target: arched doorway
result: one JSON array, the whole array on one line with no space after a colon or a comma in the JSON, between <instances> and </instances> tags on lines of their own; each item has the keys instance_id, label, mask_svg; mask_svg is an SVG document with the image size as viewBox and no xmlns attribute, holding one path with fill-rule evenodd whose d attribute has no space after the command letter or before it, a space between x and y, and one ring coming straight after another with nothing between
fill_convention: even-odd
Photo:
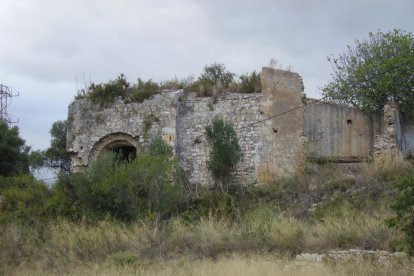
<instances>
[{"instance_id":1,"label":"arched doorway","mask_svg":"<svg viewBox=\"0 0 414 276\"><path fill-rule=\"evenodd\" d=\"M134 159L137 154L137 150L139 143L139 137L134 137L128 134L124 133L112 133L101 138L93 147L89 156L89 161L95 160L98 156L104 152L109 151L115 152L121 160L130 161Z\"/></svg>"},{"instance_id":2,"label":"arched doorway","mask_svg":"<svg viewBox=\"0 0 414 276\"><path fill-rule=\"evenodd\" d=\"M116 141L112 143L111 143L106 146L105 146L104 150L111 151L115 153L119 159L129 162L136 158L137 151L136 147L132 145L125 141Z\"/></svg>"}]
</instances>

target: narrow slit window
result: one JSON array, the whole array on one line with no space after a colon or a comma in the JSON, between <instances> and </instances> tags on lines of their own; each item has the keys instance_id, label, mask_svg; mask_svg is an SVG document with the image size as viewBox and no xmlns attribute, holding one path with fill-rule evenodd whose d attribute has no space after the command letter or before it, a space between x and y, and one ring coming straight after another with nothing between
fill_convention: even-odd
<instances>
[{"instance_id":1,"label":"narrow slit window","mask_svg":"<svg viewBox=\"0 0 414 276\"><path fill-rule=\"evenodd\" d=\"M352 120L350 119L347 120L347 125L352 125Z\"/></svg>"}]
</instances>

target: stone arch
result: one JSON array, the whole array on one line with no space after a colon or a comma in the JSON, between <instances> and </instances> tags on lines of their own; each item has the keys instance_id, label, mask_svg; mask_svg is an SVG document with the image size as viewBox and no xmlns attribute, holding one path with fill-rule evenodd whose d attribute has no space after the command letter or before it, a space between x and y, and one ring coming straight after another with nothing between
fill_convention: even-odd
<instances>
[{"instance_id":1,"label":"stone arch","mask_svg":"<svg viewBox=\"0 0 414 276\"><path fill-rule=\"evenodd\" d=\"M130 151L136 154L139 144L139 137L134 137L128 134L120 132L112 133L102 137L99 141L95 143L89 155L89 162L96 159L103 151L109 150L118 151L118 149L125 149L129 152ZM122 150L121 153L122 155Z\"/></svg>"}]
</instances>

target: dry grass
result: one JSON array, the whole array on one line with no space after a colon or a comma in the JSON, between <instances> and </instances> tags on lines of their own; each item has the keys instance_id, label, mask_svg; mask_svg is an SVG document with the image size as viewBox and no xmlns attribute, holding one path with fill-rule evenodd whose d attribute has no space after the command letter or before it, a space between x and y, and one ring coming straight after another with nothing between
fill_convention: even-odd
<instances>
[{"instance_id":1,"label":"dry grass","mask_svg":"<svg viewBox=\"0 0 414 276\"><path fill-rule=\"evenodd\" d=\"M243 221L233 222L212 217L188 225L181 220L177 219L161 225L156 223L146 224L142 222L129 225L104 221L92 226L84 223L76 224L64 221L52 224L41 234L45 240L41 240L37 231L13 225L7 226L0 236L1 267L0 272L15 270L17 274L33 272L59 274L77 273L77 266L83 267L82 275L92 273L117 274L119 269L127 269L126 273L139 274L141 269L146 269L144 275L159 274L170 275L171 270L192 271L198 265L213 273L225 267L221 262L229 262L229 267L242 260L238 259L223 260L222 257L231 254L261 254L268 252L290 256L300 252L326 251L330 249L363 248L390 250L389 244L401 236L394 230L386 227L383 221L388 215L385 211L372 215L361 213L347 213L341 217L327 217L319 223L304 221L284 216L269 209L258 209L247 216ZM185 260L186 256L196 262L190 261L183 266L176 264L174 260ZM258 260L253 259L248 261L256 265L259 270L267 261L260 265ZM160 267L151 264L161 260L167 274ZM272 271L271 267L281 265L276 262L269 265L268 270ZM247 274L241 275L251 275L249 268L242 268ZM323 266L317 273L323 273L327 268ZM205 258L222 260L217 263ZM299 273L295 267L292 273ZM188 275L205 275L189 273Z\"/></svg>"},{"instance_id":2,"label":"dry grass","mask_svg":"<svg viewBox=\"0 0 414 276\"><path fill-rule=\"evenodd\" d=\"M110 261L106 261L102 263L96 263L81 264L72 266L70 270L52 270L47 272L40 270L35 266L30 267L26 266L21 267L15 270L10 274L19 275L149 275L195 275L199 276L216 275L236 275L240 276L249 275L338 275L412 275L414 268L412 261L407 258L381 263L359 258L353 258L335 263L331 262L320 263L302 262L287 259L279 256L261 254L263 255L233 255L220 258L216 260L208 259L201 259L179 258L171 260L160 260L146 263L138 261L126 264L117 264Z\"/></svg>"},{"instance_id":3,"label":"dry grass","mask_svg":"<svg viewBox=\"0 0 414 276\"><path fill-rule=\"evenodd\" d=\"M290 259L299 252L323 252L333 249L347 249L354 248L392 251L394 242L402 237L401 233L386 226L384 220L392 215L388 205L391 196L384 200L367 194L377 191L383 193L387 189L392 192L391 184L408 173L413 173L413 166L407 163L397 163L384 160L366 165L360 180L328 170L320 172L314 187L325 192L341 189L348 189L350 185L362 185L367 187L354 197L334 199L321 206L318 214L300 219L291 216L270 204L259 205L236 219L220 218L212 216L191 222L176 218L165 221L138 222L128 225L116 222L104 221L94 224L59 221L33 228L12 223L1 225L0 238L0 275L97 275L238 275L413 275L414 267L410 260L395 260L381 264L372 260L360 259L350 259L333 263L298 263ZM358 209L352 200L364 200L369 203L362 205L366 209Z\"/></svg>"},{"instance_id":4,"label":"dry grass","mask_svg":"<svg viewBox=\"0 0 414 276\"><path fill-rule=\"evenodd\" d=\"M341 217L326 217L322 222L313 224L305 234L305 241L307 250L314 251L323 251L327 249L344 248L357 248L383 250L392 250L391 243L401 237L401 233L394 229L390 229L384 222L386 218L390 217L391 213L385 210L381 212L373 212L372 214L351 212Z\"/></svg>"}]
</instances>

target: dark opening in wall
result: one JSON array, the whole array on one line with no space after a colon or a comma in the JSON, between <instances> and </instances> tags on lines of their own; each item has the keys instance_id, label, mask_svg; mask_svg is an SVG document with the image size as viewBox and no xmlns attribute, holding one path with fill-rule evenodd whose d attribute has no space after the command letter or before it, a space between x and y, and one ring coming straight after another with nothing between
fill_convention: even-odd
<instances>
[{"instance_id":1,"label":"dark opening in wall","mask_svg":"<svg viewBox=\"0 0 414 276\"><path fill-rule=\"evenodd\" d=\"M137 151L135 147L126 145L121 145L123 146L114 146L107 149L115 153L120 160L124 161L129 162L133 161L136 157Z\"/></svg>"},{"instance_id":2,"label":"dark opening in wall","mask_svg":"<svg viewBox=\"0 0 414 276\"><path fill-rule=\"evenodd\" d=\"M352 120L350 119L347 120L347 125L352 125Z\"/></svg>"}]
</instances>

